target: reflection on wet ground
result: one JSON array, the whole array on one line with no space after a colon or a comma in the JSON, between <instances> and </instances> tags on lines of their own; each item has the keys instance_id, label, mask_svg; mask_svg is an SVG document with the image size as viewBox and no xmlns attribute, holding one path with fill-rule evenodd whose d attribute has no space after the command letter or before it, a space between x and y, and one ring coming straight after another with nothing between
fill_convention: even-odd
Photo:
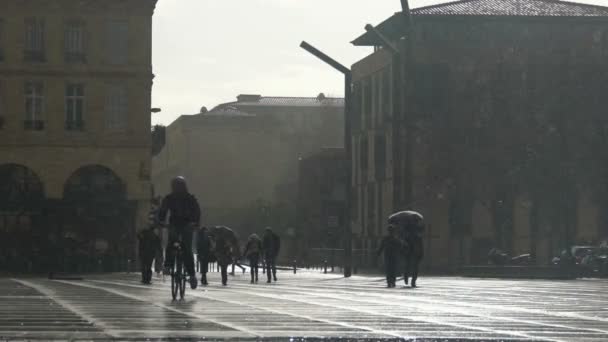
<instances>
[{"instance_id":1,"label":"reflection on wet ground","mask_svg":"<svg viewBox=\"0 0 608 342\"><path fill-rule=\"evenodd\" d=\"M356 277L347 280L337 276L312 273L282 274L278 283L249 285L247 276L231 277L229 287L220 287L216 274L211 275L212 286L187 291L185 301L171 301L169 283L158 278L152 286L140 285L135 274L98 275L86 277L84 281L53 281L45 279L0 279L0 339L55 340L169 340L190 341L224 339L285 341L374 341L380 339L391 341L452 341L475 340L513 341L608 341L608 307L605 296L608 291L608 282L600 280L561 281L487 280L439 277L421 279L420 289L399 288L385 289L380 278Z\"/></svg>"}]
</instances>

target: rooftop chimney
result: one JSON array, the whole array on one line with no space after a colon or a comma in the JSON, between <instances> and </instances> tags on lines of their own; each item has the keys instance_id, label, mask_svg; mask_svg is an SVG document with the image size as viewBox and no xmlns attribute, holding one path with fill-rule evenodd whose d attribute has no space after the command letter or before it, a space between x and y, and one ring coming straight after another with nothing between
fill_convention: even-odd
<instances>
[{"instance_id":1,"label":"rooftop chimney","mask_svg":"<svg viewBox=\"0 0 608 342\"><path fill-rule=\"evenodd\" d=\"M242 94L237 96L237 101L240 102L259 102L262 96L261 95L249 94Z\"/></svg>"}]
</instances>

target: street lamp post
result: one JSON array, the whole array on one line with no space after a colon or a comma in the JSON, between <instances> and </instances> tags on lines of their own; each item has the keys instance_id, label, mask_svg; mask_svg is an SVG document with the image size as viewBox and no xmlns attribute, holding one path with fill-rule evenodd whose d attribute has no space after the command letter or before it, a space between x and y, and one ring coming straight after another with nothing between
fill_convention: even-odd
<instances>
[{"instance_id":1,"label":"street lamp post","mask_svg":"<svg viewBox=\"0 0 608 342\"><path fill-rule=\"evenodd\" d=\"M307 51L343 74L344 78L345 93L344 98L344 141L345 153L346 175L344 221L344 276L349 278L352 274L352 245L351 208L352 174L352 166L351 162L352 154L351 127L352 79L352 75L351 70L306 42L302 41L300 47Z\"/></svg>"}]
</instances>

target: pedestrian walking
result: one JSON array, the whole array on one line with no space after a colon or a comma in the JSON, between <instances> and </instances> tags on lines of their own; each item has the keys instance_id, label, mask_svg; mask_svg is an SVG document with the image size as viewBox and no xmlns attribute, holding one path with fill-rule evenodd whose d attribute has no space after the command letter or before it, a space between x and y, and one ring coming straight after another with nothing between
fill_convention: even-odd
<instances>
[{"instance_id":1,"label":"pedestrian walking","mask_svg":"<svg viewBox=\"0 0 608 342\"><path fill-rule=\"evenodd\" d=\"M422 238L420 232L414 231L412 230L407 233L406 239L406 243L408 247L406 254L406 262L404 274L404 281L407 286L408 284L408 277L412 276L411 277L411 287L417 287L416 281L417 281L419 269L419 265L424 255L423 239Z\"/></svg>"},{"instance_id":2,"label":"pedestrian walking","mask_svg":"<svg viewBox=\"0 0 608 342\"><path fill-rule=\"evenodd\" d=\"M212 255L213 252L212 247L212 242L208 234L208 231L206 227L201 227L197 235L197 253L201 276L201 285L205 286L208 285L207 276L209 263L213 261L212 259L216 259Z\"/></svg>"},{"instance_id":3,"label":"pedestrian walking","mask_svg":"<svg viewBox=\"0 0 608 342\"><path fill-rule=\"evenodd\" d=\"M153 225L138 234L139 246L139 255L141 262L141 267L142 277L141 282L144 284L150 284L152 277L152 264L155 257L158 251L162 249L161 242L159 236L155 233Z\"/></svg>"},{"instance_id":4,"label":"pedestrian walking","mask_svg":"<svg viewBox=\"0 0 608 342\"><path fill-rule=\"evenodd\" d=\"M387 227L388 233L383 239L377 253L378 256L384 253L384 262L387 285L388 288L394 288L396 285L396 281L398 270L398 266L399 260L404 251L404 244L398 237L396 228L391 225Z\"/></svg>"},{"instance_id":5,"label":"pedestrian walking","mask_svg":"<svg viewBox=\"0 0 608 342\"><path fill-rule=\"evenodd\" d=\"M223 226L211 228L209 234L215 243L215 254L219 267L220 265L222 284L223 286L227 286L228 274L228 266L232 264L234 260L240 258L240 250L238 240L236 235L230 228Z\"/></svg>"},{"instance_id":6,"label":"pedestrian walking","mask_svg":"<svg viewBox=\"0 0 608 342\"><path fill-rule=\"evenodd\" d=\"M262 250L262 242L257 234L251 234L248 239L247 245L243 254L247 257L250 266L251 280L252 284L258 282L259 269L258 267Z\"/></svg>"},{"instance_id":7,"label":"pedestrian walking","mask_svg":"<svg viewBox=\"0 0 608 342\"><path fill-rule=\"evenodd\" d=\"M405 285L408 285L408 280L411 275L411 287L417 287L416 283L418 276L419 265L423 257L424 253L422 235L425 226L424 221L424 217L419 213L415 211L402 211L390 215L388 219L388 223L396 228L401 239L408 247L405 254L404 265L404 279Z\"/></svg>"},{"instance_id":8,"label":"pedestrian walking","mask_svg":"<svg viewBox=\"0 0 608 342\"><path fill-rule=\"evenodd\" d=\"M276 260L279 254L280 250L280 237L275 233L273 231L271 227L266 227L263 239L263 247L267 278L267 283L271 283L274 278L275 283L277 281L276 270Z\"/></svg>"}]
</instances>

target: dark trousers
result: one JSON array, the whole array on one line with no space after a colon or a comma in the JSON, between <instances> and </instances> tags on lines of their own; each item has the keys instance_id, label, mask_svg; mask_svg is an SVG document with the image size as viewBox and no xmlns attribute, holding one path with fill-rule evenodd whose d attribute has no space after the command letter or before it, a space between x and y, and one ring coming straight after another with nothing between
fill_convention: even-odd
<instances>
[{"instance_id":1,"label":"dark trousers","mask_svg":"<svg viewBox=\"0 0 608 342\"><path fill-rule=\"evenodd\" d=\"M201 276L201 280L205 285L207 281L207 275L208 271L209 261L207 258L202 258L204 259L199 259L200 270Z\"/></svg>"},{"instance_id":2,"label":"dark trousers","mask_svg":"<svg viewBox=\"0 0 608 342\"><path fill-rule=\"evenodd\" d=\"M151 282L152 276L152 265L154 258L154 254L152 253L145 253L141 255L141 264L142 282L146 283Z\"/></svg>"},{"instance_id":3,"label":"dark trousers","mask_svg":"<svg viewBox=\"0 0 608 342\"><path fill-rule=\"evenodd\" d=\"M251 281L258 281L259 268L258 263L259 265L259 255L255 254L248 256L249 264L250 265Z\"/></svg>"},{"instance_id":4,"label":"dark trousers","mask_svg":"<svg viewBox=\"0 0 608 342\"><path fill-rule=\"evenodd\" d=\"M265 259L266 272L268 281L271 281L273 276L275 281L277 280L276 273L276 257L268 257L268 255Z\"/></svg>"},{"instance_id":5,"label":"dark trousers","mask_svg":"<svg viewBox=\"0 0 608 342\"><path fill-rule=\"evenodd\" d=\"M181 235L183 261L187 272L190 277L194 277L195 275L194 258L192 250L192 228L188 226L184 227L172 227L169 232L169 239L166 249L165 267L172 267L175 258L176 252L174 247L174 243L178 242Z\"/></svg>"},{"instance_id":6,"label":"dark trousers","mask_svg":"<svg viewBox=\"0 0 608 342\"><path fill-rule=\"evenodd\" d=\"M228 275L228 265L220 265L221 271L221 277L222 283L223 285L227 285Z\"/></svg>"},{"instance_id":7,"label":"dark trousers","mask_svg":"<svg viewBox=\"0 0 608 342\"><path fill-rule=\"evenodd\" d=\"M161 249L159 249L154 258L154 266L156 272L158 273L162 272L163 260L163 253Z\"/></svg>"},{"instance_id":8,"label":"dark trousers","mask_svg":"<svg viewBox=\"0 0 608 342\"><path fill-rule=\"evenodd\" d=\"M386 280L388 285L395 285L397 276L397 258L385 257L385 268Z\"/></svg>"},{"instance_id":9,"label":"dark trousers","mask_svg":"<svg viewBox=\"0 0 608 342\"><path fill-rule=\"evenodd\" d=\"M408 281L408 277L411 277L411 284L415 286L418 276L418 272L419 268L420 258L412 257L407 257L405 261L404 280L407 285Z\"/></svg>"},{"instance_id":10,"label":"dark trousers","mask_svg":"<svg viewBox=\"0 0 608 342\"><path fill-rule=\"evenodd\" d=\"M238 266L243 272L243 273L245 272L245 268L237 261L235 260L232 264L232 269L231 274L234 275L235 273L235 266Z\"/></svg>"}]
</instances>

